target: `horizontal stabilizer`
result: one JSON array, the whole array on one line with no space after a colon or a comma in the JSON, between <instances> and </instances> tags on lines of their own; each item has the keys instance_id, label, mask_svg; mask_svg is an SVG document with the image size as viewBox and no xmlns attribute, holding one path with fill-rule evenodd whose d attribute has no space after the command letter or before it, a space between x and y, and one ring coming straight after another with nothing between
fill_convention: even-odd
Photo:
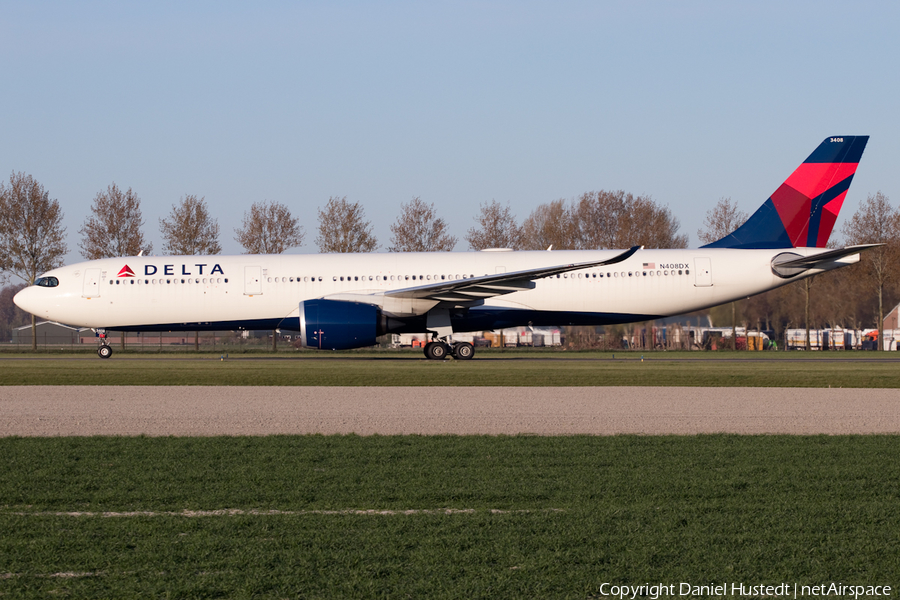
<instances>
[{"instance_id":1,"label":"horizontal stabilizer","mask_svg":"<svg viewBox=\"0 0 900 600\"><path fill-rule=\"evenodd\" d=\"M816 269L845 257L854 255L866 250L877 247L884 244L868 244L866 245L857 245L824 252L805 257L792 253L781 253L772 260L772 270L781 277L792 277L811 269Z\"/></svg>"}]
</instances>

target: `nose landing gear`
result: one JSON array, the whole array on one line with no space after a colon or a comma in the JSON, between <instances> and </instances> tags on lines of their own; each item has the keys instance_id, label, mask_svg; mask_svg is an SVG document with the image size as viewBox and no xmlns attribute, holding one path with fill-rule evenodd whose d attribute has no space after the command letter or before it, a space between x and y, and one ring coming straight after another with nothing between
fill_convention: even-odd
<instances>
[{"instance_id":1,"label":"nose landing gear","mask_svg":"<svg viewBox=\"0 0 900 600\"><path fill-rule=\"evenodd\" d=\"M100 344L97 351L98 356L103 359L107 359L111 357L113 352L111 346L108 344L105 330L99 329L95 330Z\"/></svg>"}]
</instances>

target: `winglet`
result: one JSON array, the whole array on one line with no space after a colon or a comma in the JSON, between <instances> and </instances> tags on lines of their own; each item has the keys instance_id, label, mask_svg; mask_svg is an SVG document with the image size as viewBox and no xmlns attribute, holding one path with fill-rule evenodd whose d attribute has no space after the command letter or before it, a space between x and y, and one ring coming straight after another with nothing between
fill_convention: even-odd
<instances>
[{"instance_id":1,"label":"winglet","mask_svg":"<svg viewBox=\"0 0 900 600\"><path fill-rule=\"evenodd\" d=\"M826 138L794 172L744 224L732 233L704 247L713 248L760 248L825 247L827 243L868 140L868 136L836 136Z\"/></svg>"}]
</instances>

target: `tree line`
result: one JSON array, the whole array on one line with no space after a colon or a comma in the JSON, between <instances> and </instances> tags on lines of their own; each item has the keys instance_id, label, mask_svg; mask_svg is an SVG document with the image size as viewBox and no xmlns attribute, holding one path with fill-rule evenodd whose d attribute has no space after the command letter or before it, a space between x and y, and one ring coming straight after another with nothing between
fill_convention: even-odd
<instances>
[{"instance_id":1,"label":"tree line","mask_svg":"<svg viewBox=\"0 0 900 600\"><path fill-rule=\"evenodd\" d=\"M861 265L808 279L730 306L731 317L717 315L717 321L730 320L732 324L763 323L780 327L838 325L856 328L876 320L880 326L885 310L897 302L900 253L900 213L891 206L889 199L879 192L868 198L843 228L845 244L882 243L880 248L863 254ZM570 201L560 199L539 205L519 224L509 205L493 201L480 204L480 210L464 237L470 249L507 248L516 250L609 249L642 245L648 248L687 248L688 239L668 207L659 205L649 196L604 190L588 192ZM33 176L14 171L6 182L0 182L0 270L30 285L40 273L62 265L67 249L60 205ZM145 240L140 197L130 188L123 190L114 182L95 196L88 216L79 229L79 251L86 260L151 253L153 245ZM159 222L164 255L221 254L220 228L204 197L184 195ZM303 244L306 233L287 205L275 201L253 202L233 236L246 253L278 253ZM361 204L334 195L319 209L315 243L320 252L373 252L381 247ZM393 252L453 251L459 241L433 207L417 196L401 206L386 250ZM713 241L736 229L747 218L730 199L723 199L707 214L703 229L697 232L702 243ZM0 330L16 319L15 310L0 310ZM796 307L798 293L805 300L802 316ZM13 296L4 288L0 303Z\"/></svg>"}]
</instances>

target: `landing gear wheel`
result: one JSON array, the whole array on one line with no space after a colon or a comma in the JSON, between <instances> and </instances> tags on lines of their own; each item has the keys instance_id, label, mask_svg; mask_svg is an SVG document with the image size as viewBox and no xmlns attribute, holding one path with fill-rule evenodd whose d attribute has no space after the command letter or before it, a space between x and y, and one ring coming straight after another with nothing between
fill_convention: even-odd
<instances>
[{"instance_id":1,"label":"landing gear wheel","mask_svg":"<svg viewBox=\"0 0 900 600\"><path fill-rule=\"evenodd\" d=\"M426 358L434 360L442 360L446 358L449 353L449 348L444 342L430 342L425 346L424 351Z\"/></svg>"},{"instance_id":2,"label":"landing gear wheel","mask_svg":"<svg viewBox=\"0 0 900 600\"><path fill-rule=\"evenodd\" d=\"M98 348L97 352L99 357L103 359L107 359L111 357L112 353L112 349L109 345L103 344Z\"/></svg>"},{"instance_id":3,"label":"landing gear wheel","mask_svg":"<svg viewBox=\"0 0 900 600\"><path fill-rule=\"evenodd\" d=\"M474 348L472 344L465 342L461 342L454 345L453 350L453 355L456 359L461 360L469 360L473 358L474 354Z\"/></svg>"}]
</instances>

